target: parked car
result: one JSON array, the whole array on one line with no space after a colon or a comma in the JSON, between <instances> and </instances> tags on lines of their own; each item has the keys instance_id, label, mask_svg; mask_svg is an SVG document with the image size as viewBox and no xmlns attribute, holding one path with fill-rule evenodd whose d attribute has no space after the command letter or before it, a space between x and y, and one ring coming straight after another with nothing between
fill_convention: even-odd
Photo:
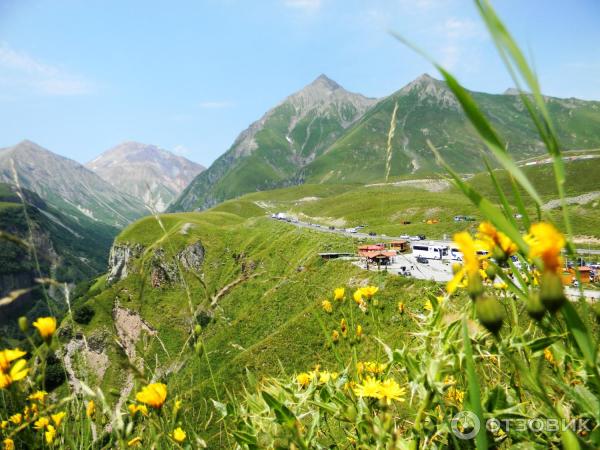
<instances>
[{"instance_id":1,"label":"parked car","mask_svg":"<svg viewBox=\"0 0 600 450\"><path fill-rule=\"evenodd\" d=\"M416 260L417 262L423 264L428 264L429 262L429 260L427 258L420 256L416 258Z\"/></svg>"},{"instance_id":2,"label":"parked car","mask_svg":"<svg viewBox=\"0 0 600 450\"><path fill-rule=\"evenodd\" d=\"M409 236L409 240L412 241L419 241L422 239L418 236Z\"/></svg>"},{"instance_id":3,"label":"parked car","mask_svg":"<svg viewBox=\"0 0 600 450\"><path fill-rule=\"evenodd\" d=\"M418 235L416 236L418 236L420 240L425 240L426 238L426 236L422 234Z\"/></svg>"},{"instance_id":4,"label":"parked car","mask_svg":"<svg viewBox=\"0 0 600 450\"><path fill-rule=\"evenodd\" d=\"M375 236L378 234L375 232L371 231L370 233L369 231L369 236Z\"/></svg>"},{"instance_id":5,"label":"parked car","mask_svg":"<svg viewBox=\"0 0 600 450\"><path fill-rule=\"evenodd\" d=\"M331 230L335 230L335 227L333 226L329 226L328 229Z\"/></svg>"},{"instance_id":6,"label":"parked car","mask_svg":"<svg viewBox=\"0 0 600 450\"><path fill-rule=\"evenodd\" d=\"M399 238L403 239L408 240L410 239L410 235L404 234L399 236L401 237Z\"/></svg>"}]
</instances>

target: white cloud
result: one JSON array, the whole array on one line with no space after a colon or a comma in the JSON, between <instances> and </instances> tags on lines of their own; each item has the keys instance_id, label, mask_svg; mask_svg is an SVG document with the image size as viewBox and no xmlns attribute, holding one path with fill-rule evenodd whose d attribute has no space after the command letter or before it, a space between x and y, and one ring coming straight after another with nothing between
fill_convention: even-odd
<instances>
[{"instance_id":1,"label":"white cloud","mask_svg":"<svg viewBox=\"0 0 600 450\"><path fill-rule=\"evenodd\" d=\"M90 94L94 89L92 83L78 76L58 67L44 63L23 52L12 49L6 42L0 42L0 67L4 73L0 82L11 87L22 87L46 95L54 95L61 96Z\"/></svg>"},{"instance_id":2,"label":"white cloud","mask_svg":"<svg viewBox=\"0 0 600 450\"><path fill-rule=\"evenodd\" d=\"M302 11L308 13L312 13L317 11L321 8L322 2L321 0L284 0L283 4L287 7Z\"/></svg>"},{"instance_id":3,"label":"white cloud","mask_svg":"<svg viewBox=\"0 0 600 450\"><path fill-rule=\"evenodd\" d=\"M205 101L199 103L199 106L204 109L220 109L233 107L234 103L230 101Z\"/></svg>"}]
</instances>

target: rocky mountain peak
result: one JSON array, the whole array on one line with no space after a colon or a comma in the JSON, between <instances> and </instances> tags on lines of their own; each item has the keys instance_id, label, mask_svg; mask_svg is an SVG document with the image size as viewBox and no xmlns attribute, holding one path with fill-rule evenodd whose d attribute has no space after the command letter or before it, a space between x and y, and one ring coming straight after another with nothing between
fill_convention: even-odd
<instances>
[{"instance_id":1,"label":"rocky mountain peak","mask_svg":"<svg viewBox=\"0 0 600 450\"><path fill-rule=\"evenodd\" d=\"M452 108L459 108L459 104L454 95L447 86L445 82L434 78L428 74L424 73L408 84L399 91L400 96L415 93L420 101L436 102L441 106Z\"/></svg>"},{"instance_id":2,"label":"rocky mountain peak","mask_svg":"<svg viewBox=\"0 0 600 450\"><path fill-rule=\"evenodd\" d=\"M194 177L204 170L204 167L183 157L170 152L157 146L133 141L126 141L106 151L86 166L118 189L139 199L161 213L173 199L191 182Z\"/></svg>"}]
</instances>

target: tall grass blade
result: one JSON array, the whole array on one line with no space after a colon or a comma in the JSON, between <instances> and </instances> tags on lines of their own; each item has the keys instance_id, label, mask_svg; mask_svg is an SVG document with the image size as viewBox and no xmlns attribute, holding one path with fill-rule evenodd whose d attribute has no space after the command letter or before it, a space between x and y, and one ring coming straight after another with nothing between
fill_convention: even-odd
<instances>
[{"instance_id":1,"label":"tall grass blade","mask_svg":"<svg viewBox=\"0 0 600 450\"><path fill-rule=\"evenodd\" d=\"M475 442L477 450L487 450L488 446L487 431L485 425L481 403L481 398L479 382L475 369L475 364L473 356L473 352L467 326L466 319L463 319L462 329L463 331L463 341L465 356L467 376L468 383L469 401L472 411L477 417L481 426L480 430L475 437Z\"/></svg>"}]
</instances>

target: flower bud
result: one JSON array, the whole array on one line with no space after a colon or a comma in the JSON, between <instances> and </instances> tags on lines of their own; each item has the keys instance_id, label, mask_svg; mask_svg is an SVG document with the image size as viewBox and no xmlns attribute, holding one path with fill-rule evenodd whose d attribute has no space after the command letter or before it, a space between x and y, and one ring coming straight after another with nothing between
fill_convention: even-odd
<instances>
[{"instance_id":1,"label":"flower bud","mask_svg":"<svg viewBox=\"0 0 600 450\"><path fill-rule=\"evenodd\" d=\"M505 313L504 308L496 297L480 296L475 302L476 313L478 318L482 325L492 333L496 334L500 329L502 325Z\"/></svg>"},{"instance_id":2,"label":"flower bud","mask_svg":"<svg viewBox=\"0 0 600 450\"><path fill-rule=\"evenodd\" d=\"M498 246L495 246L492 252L492 257L499 263L497 264L501 264L505 263L508 257L506 253Z\"/></svg>"},{"instance_id":3,"label":"flower bud","mask_svg":"<svg viewBox=\"0 0 600 450\"><path fill-rule=\"evenodd\" d=\"M473 274L469 274L468 279L468 284L467 289L470 296L473 300L477 299L483 293L484 289L480 274L478 272Z\"/></svg>"},{"instance_id":4,"label":"flower bud","mask_svg":"<svg viewBox=\"0 0 600 450\"><path fill-rule=\"evenodd\" d=\"M194 349L198 356L202 356L204 349L204 347L202 341L199 341L195 343Z\"/></svg>"},{"instance_id":5,"label":"flower bud","mask_svg":"<svg viewBox=\"0 0 600 450\"><path fill-rule=\"evenodd\" d=\"M496 266L491 264L488 264L485 270L486 274L487 275L489 279L493 281L496 278L497 270Z\"/></svg>"},{"instance_id":6,"label":"flower bud","mask_svg":"<svg viewBox=\"0 0 600 450\"><path fill-rule=\"evenodd\" d=\"M545 271L542 275L540 285L540 298L542 303L550 312L554 313L563 305L566 300L564 292L562 280L558 273L551 271Z\"/></svg>"},{"instance_id":7,"label":"flower bud","mask_svg":"<svg viewBox=\"0 0 600 450\"><path fill-rule=\"evenodd\" d=\"M539 292L535 291L530 293L527 300L526 307L527 312L531 318L538 321L542 319L546 311L545 307L540 300L540 296Z\"/></svg>"},{"instance_id":8,"label":"flower bud","mask_svg":"<svg viewBox=\"0 0 600 450\"><path fill-rule=\"evenodd\" d=\"M21 316L20 318L19 316L18 323L19 328L24 334L28 329L28 322L27 317L23 316Z\"/></svg>"},{"instance_id":9,"label":"flower bud","mask_svg":"<svg viewBox=\"0 0 600 450\"><path fill-rule=\"evenodd\" d=\"M197 324L196 324L194 328L194 334L197 336L201 335L202 329L201 325Z\"/></svg>"}]
</instances>

